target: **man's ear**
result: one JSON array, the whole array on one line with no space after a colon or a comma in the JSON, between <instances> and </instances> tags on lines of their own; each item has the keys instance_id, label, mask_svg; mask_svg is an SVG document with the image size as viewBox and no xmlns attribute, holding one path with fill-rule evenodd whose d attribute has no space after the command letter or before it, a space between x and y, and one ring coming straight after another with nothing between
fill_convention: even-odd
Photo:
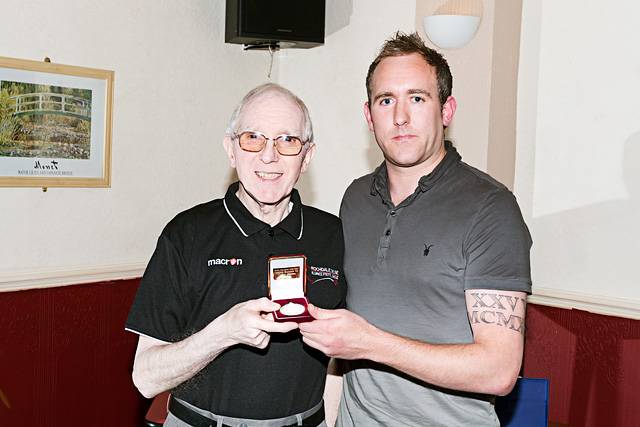
<instances>
[{"instance_id":1,"label":"man's ear","mask_svg":"<svg viewBox=\"0 0 640 427\"><path fill-rule=\"evenodd\" d=\"M228 135L225 135L223 142L223 145L229 161L231 167L234 168L236 167L235 157L233 149L234 146L232 138Z\"/></svg>"},{"instance_id":2,"label":"man's ear","mask_svg":"<svg viewBox=\"0 0 640 427\"><path fill-rule=\"evenodd\" d=\"M364 114L370 131L372 132L374 131L373 124L371 116L370 106L368 101L365 101L364 106Z\"/></svg>"},{"instance_id":3,"label":"man's ear","mask_svg":"<svg viewBox=\"0 0 640 427\"><path fill-rule=\"evenodd\" d=\"M453 119L457 106L457 102L453 96L449 96L445 102L442 108L442 122L445 127L449 126Z\"/></svg>"},{"instance_id":4,"label":"man's ear","mask_svg":"<svg viewBox=\"0 0 640 427\"><path fill-rule=\"evenodd\" d=\"M304 173L307 169L311 161L315 154L316 147L314 143L310 143L309 147L305 153L302 163L301 168L301 173Z\"/></svg>"}]
</instances>

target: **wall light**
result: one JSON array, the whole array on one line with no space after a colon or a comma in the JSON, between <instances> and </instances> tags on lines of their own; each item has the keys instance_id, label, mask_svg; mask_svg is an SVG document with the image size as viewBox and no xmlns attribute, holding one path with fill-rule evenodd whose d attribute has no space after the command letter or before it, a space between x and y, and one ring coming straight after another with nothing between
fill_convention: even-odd
<instances>
[{"instance_id":1,"label":"wall light","mask_svg":"<svg viewBox=\"0 0 640 427\"><path fill-rule=\"evenodd\" d=\"M435 45L443 49L455 49L460 48L467 44L474 36L479 26L483 12L483 7L482 0L448 0L443 2L431 15L423 18L423 24L426 35Z\"/></svg>"}]
</instances>

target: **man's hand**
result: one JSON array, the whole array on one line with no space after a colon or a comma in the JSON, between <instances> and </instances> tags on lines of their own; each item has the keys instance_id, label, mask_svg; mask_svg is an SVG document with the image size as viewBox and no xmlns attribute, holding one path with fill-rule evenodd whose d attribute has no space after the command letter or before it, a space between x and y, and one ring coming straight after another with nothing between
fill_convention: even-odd
<instances>
[{"instance_id":1,"label":"man's hand","mask_svg":"<svg viewBox=\"0 0 640 427\"><path fill-rule=\"evenodd\" d=\"M380 331L363 318L345 309L331 310L322 309L309 303L308 307L309 313L317 320L300 324L299 328L303 336L303 341L308 345L315 348L332 357L351 360L368 358L369 352L374 338Z\"/></svg>"},{"instance_id":2,"label":"man's hand","mask_svg":"<svg viewBox=\"0 0 640 427\"><path fill-rule=\"evenodd\" d=\"M297 328L299 326L294 322L288 322L278 323L274 321L271 312L279 309L280 305L271 301L268 298L264 297L259 299L251 300L237 304L213 322L219 321L229 340L231 345L240 344L244 344L262 349L266 347L270 340L270 333L285 333Z\"/></svg>"}]
</instances>

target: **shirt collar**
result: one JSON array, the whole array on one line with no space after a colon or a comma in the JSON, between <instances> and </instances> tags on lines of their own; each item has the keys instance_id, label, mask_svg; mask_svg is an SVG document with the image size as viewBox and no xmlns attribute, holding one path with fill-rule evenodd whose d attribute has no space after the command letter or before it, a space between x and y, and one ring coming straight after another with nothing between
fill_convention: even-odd
<instances>
[{"instance_id":1,"label":"shirt collar","mask_svg":"<svg viewBox=\"0 0 640 427\"><path fill-rule=\"evenodd\" d=\"M420 178L414 195L409 197L407 201L410 201L419 192L425 192L435 185L440 178L445 175L449 168L454 164L460 161L461 157L450 141L445 140L445 156L436 166L432 172ZM392 205L390 198L390 194L388 186L388 175L385 160L381 165L377 167L373 174L373 178L370 189L370 194L373 196L379 195L386 204Z\"/></svg>"},{"instance_id":2,"label":"shirt collar","mask_svg":"<svg viewBox=\"0 0 640 427\"><path fill-rule=\"evenodd\" d=\"M244 236L247 237L271 226L254 217L236 196L239 186L239 182L235 182L229 186L223 202L226 212ZM293 237L298 240L302 237L303 229L303 216L301 200L297 190L293 188L290 198L290 202L294 204L290 213L279 223L274 228L282 229Z\"/></svg>"}]
</instances>

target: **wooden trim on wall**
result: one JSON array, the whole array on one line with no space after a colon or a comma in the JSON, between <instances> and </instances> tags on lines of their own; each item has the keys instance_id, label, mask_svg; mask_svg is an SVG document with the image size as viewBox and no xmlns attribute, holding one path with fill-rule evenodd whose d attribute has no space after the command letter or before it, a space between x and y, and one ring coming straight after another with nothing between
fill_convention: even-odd
<instances>
[{"instance_id":1,"label":"wooden trim on wall","mask_svg":"<svg viewBox=\"0 0 640 427\"><path fill-rule=\"evenodd\" d=\"M123 264L46 270L21 272L0 273L0 292L4 292L82 284L104 281L130 279L142 277L146 266L145 262ZM532 295L527 298L529 303L566 309L577 309L599 314L640 320L640 301L624 298L619 298L565 291L561 291L554 289L534 286Z\"/></svg>"},{"instance_id":2,"label":"wooden trim on wall","mask_svg":"<svg viewBox=\"0 0 640 427\"><path fill-rule=\"evenodd\" d=\"M535 304L567 309L577 309L599 314L619 317L640 320L640 301L626 298L620 298L558 290L554 289L534 286L533 290L533 294L528 297L528 302Z\"/></svg>"},{"instance_id":3,"label":"wooden trim on wall","mask_svg":"<svg viewBox=\"0 0 640 427\"><path fill-rule=\"evenodd\" d=\"M14 291L41 288L45 288L97 282L115 280L129 279L141 277L144 272L146 266L146 262L141 262L137 263L132 263L112 265L77 267L71 268L2 273L0 273L0 292Z\"/></svg>"}]
</instances>

